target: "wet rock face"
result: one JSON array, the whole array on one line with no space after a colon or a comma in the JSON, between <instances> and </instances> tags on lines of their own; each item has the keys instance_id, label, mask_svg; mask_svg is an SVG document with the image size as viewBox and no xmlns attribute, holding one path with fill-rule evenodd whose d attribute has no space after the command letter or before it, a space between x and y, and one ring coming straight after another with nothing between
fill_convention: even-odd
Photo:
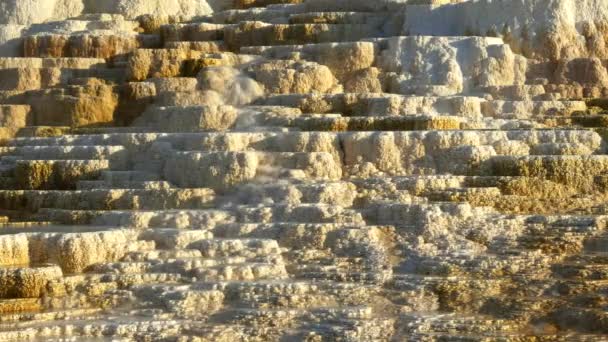
<instances>
[{"instance_id":1,"label":"wet rock face","mask_svg":"<svg viewBox=\"0 0 608 342\"><path fill-rule=\"evenodd\" d=\"M606 341L607 316L608 234L605 230L608 194L608 77L606 43L608 7L601 0L414 0L408 1L330 0L6 0L0 4L0 341L382 341L521 341Z\"/></svg>"}]
</instances>

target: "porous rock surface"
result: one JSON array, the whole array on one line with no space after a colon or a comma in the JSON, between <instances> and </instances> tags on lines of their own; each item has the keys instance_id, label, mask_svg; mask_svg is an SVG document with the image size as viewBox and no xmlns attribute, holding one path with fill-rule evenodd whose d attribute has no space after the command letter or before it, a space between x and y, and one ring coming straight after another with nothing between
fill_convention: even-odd
<instances>
[{"instance_id":1,"label":"porous rock surface","mask_svg":"<svg viewBox=\"0 0 608 342\"><path fill-rule=\"evenodd\" d=\"M0 0L0 341L561 341L606 341L608 332L608 205L608 69L608 4L599 0Z\"/></svg>"}]
</instances>

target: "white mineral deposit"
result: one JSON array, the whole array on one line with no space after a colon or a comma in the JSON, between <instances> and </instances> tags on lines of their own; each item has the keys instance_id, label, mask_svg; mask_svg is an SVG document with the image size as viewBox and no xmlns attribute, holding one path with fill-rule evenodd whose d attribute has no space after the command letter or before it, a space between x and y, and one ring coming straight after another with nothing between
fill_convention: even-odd
<instances>
[{"instance_id":1,"label":"white mineral deposit","mask_svg":"<svg viewBox=\"0 0 608 342\"><path fill-rule=\"evenodd\" d=\"M97 342L280 342L469 341L473 342L608 341L608 123L608 0L0 0L0 341Z\"/></svg>"}]
</instances>

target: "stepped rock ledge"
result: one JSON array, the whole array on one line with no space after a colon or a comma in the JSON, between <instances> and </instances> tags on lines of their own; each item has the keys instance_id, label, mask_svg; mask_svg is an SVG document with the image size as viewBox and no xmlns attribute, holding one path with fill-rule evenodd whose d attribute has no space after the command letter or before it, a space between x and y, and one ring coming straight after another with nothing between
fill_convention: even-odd
<instances>
[{"instance_id":1,"label":"stepped rock ledge","mask_svg":"<svg viewBox=\"0 0 608 342\"><path fill-rule=\"evenodd\" d=\"M0 0L0 341L98 342L267 342L469 341L473 342L608 341L608 0Z\"/></svg>"}]
</instances>

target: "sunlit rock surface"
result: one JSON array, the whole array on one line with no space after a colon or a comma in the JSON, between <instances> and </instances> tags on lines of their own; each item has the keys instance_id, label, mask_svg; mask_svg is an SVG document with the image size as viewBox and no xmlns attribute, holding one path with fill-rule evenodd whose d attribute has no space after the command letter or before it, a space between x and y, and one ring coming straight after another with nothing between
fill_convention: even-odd
<instances>
[{"instance_id":1,"label":"sunlit rock surface","mask_svg":"<svg viewBox=\"0 0 608 342\"><path fill-rule=\"evenodd\" d=\"M608 144L608 4L597 0L0 0L0 341L156 341L160 342L261 341L604 341L608 340Z\"/></svg>"}]
</instances>

